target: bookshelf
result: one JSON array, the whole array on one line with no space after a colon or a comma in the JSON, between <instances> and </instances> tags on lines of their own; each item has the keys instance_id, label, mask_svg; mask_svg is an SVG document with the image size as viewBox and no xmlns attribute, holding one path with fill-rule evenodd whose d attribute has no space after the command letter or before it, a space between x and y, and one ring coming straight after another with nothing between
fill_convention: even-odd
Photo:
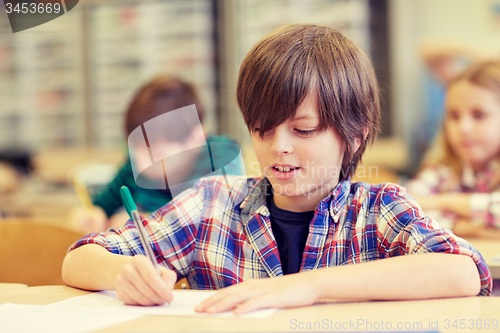
<instances>
[{"instance_id":1,"label":"bookshelf","mask_svg":"<svg viewBox=\"0 0 500 333\"><path fill-rule=\"evenodd\" d=\"M283 25L301 23L323 25L339 30L370 54L370 34L369 30L370 18L369 0L241 0L237 1L227 0L222 0L219 10L219 16L222 20L219 24L221 47L220 53L224 60L221 64L222 97L221 108L220 129L234 137L244 145L250 146L250 139L246 126L238 110L235 95L237 79L240 65L247 53L255 43L268 33Z\"/></svg>"},{"instance_id":2,"label":"bookshelf","mask_svg":"<svg viewBox=\"0 0 500 333\"><path fill-rule=\"evenodd\" d=\"M216 72L214 59L215 49L213 38L213 5L211 1L200 0L184 1L180 0L162 1L139 0L122 2L112 1L91 3L88 7L89 27L89 47L92 51L89 56L92 76L90 80L91 88L91 112L92 144L101 147L111 147L124 143L122 118L128 104L135 91L143 84L159 72L166 72L180 77L194 84L206 109L205 127L215 131L215 109L216 99L215 82Z\"/></svg>"},{"instance_id":3,"label":"bookshelf","mask_svg":"<svg viewBox=\"0 0 500 333\"><path fill-rule=\"evenodd\" d=\"M5 13L0 14L0 149L26 149L32 151L60 148L124 148L126 142L123 136L123 114L134 92L157 73L166 72L179 76L194 83L206 110L204 126L209 130L228 134L243 144L248 143L248 136L236 104L234 95L239 67L244 56L255 42L267 33L281 25L293 23L311 23L329 26L340 30L369 52L370 48L368 0L188 0L83 0L70 12L48 23L16 34L12 33Z\"/></svg>"},{"instance_id":4,"label":"bookshelf","mask_svg":"<svg viewBox=\"0 0 500 333\"><path fill-rule=\"evenodd\" d=\"M83 33L81 23L81 11L75 8L75 13L52 21L43 26L13 34L8 23L6 16L0 18L0 149L18 149L37 150L47 148L56 148L72 146L81 146L84 142L86 126L83 120L84 102L81 92L84 83L81 66L83 60L80 40Z\"/></svg>"}]
</instances>

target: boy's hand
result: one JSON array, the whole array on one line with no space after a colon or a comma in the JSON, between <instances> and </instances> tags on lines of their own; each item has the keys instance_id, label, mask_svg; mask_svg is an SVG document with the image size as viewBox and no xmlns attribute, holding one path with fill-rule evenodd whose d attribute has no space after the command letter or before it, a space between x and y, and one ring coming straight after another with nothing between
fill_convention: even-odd
<instances>
[{"instance_id":1,"label":"boy's hand","mask_svg":"<svg viewBox=\"0 0 500 333\"><path fill-rule=\"evenodd\" d=\"M259 309L272 307L283 308L312 305L319 297L319 291L316 285L312 279L310 272L293 274L276 278L270 278L249 280L236 285L225 288L219 291L214 295L200 304L196 308L197 312L217 313L232 310L236 314L242 314Z\"/></svg>"},{"instance_id":2,"label":"boy's hand","mask_svg":"<svg viewBox=\"0 0 500 333\"><path fill-rule=\"evenodd\" d=\"M156 271L151 261L145 256L141 255L137 255L132 257L124 266L116 278L115 283L115 288L118 298L128 305L141 305L145 306L158 305L169 303L174 299L172 293L177 277L175 272L159 265L161 277Z\"/></svg>"}]
</instances>

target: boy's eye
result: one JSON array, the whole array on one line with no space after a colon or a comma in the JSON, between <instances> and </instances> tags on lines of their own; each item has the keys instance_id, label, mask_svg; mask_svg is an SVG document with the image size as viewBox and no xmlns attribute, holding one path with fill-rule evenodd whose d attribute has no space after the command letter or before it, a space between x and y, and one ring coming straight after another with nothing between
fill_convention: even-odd
<instances>
[{"instance_id":1,"label":"boy's eye","mask_svg":"<svg viewBox=\"0 0 500 333\"><path fill-rule=\"evenodd\" d=\"M316 131L317 130L305 130L295 129L295 130L299 135L304 136L309 136L313 135Z\"/></svg>"}]
</instances>

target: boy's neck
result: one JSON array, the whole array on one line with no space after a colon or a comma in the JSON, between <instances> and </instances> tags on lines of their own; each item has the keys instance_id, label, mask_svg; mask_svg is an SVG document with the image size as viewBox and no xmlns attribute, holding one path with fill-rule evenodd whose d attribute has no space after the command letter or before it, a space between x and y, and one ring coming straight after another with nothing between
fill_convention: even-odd
<instances>
[{"instance_id":1,"label":"boy's neck","mask_svg":"<svg viewBox=\"0 0 500 333\"><path fill-rule=\"evenodd\" d=\"M331 188L322 187L322 190L318 190L318 194L312 195L311 193L307 193L303 195L290 196L282 195L277 195L273 193L273 199L276 206L281 209L293 212L303 212L314 211L319 202L329 195L335 186Z\"/></svg>"}]
</instances>

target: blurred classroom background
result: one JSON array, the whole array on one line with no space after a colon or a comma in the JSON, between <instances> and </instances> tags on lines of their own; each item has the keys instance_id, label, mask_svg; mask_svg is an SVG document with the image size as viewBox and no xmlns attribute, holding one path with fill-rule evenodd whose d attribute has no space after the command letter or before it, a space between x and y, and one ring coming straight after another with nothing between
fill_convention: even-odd
<instances>
[{"instance_id":1,"label":"blurred classroom background","mask_svg":"<svg viewBox=\"0 0 500 333\"><path fill-rule=\"evenodd\" d=\"M77 174L98 184L109 180L128 152L123 127L123 114L135 91L156 74L163 72L174 74L195 84L206 110L204 125L210 132L228 135L241 145L248 173L254 174L256 169L250 165L255 161L248 133L235 101L235 90L240 62L253 44L268 32L282 25L294 23L310 23L330 26L343 32L368 52L374 64L382 90L383 131L373 147L367 152L363 161L366 167L376 166L381 175L368 175L382 181L403 182L414 174L440 120L440 108L427 86L433 78L421 55L424 43L464 45L500 56L500 0L244 0L82 0L73 10L54 20L34 28L13 34L5 10L0 11L0 217L5 218L33 218L65 224L69 210L79 202L71 181Z\"/></svg>"}]
</instances>

